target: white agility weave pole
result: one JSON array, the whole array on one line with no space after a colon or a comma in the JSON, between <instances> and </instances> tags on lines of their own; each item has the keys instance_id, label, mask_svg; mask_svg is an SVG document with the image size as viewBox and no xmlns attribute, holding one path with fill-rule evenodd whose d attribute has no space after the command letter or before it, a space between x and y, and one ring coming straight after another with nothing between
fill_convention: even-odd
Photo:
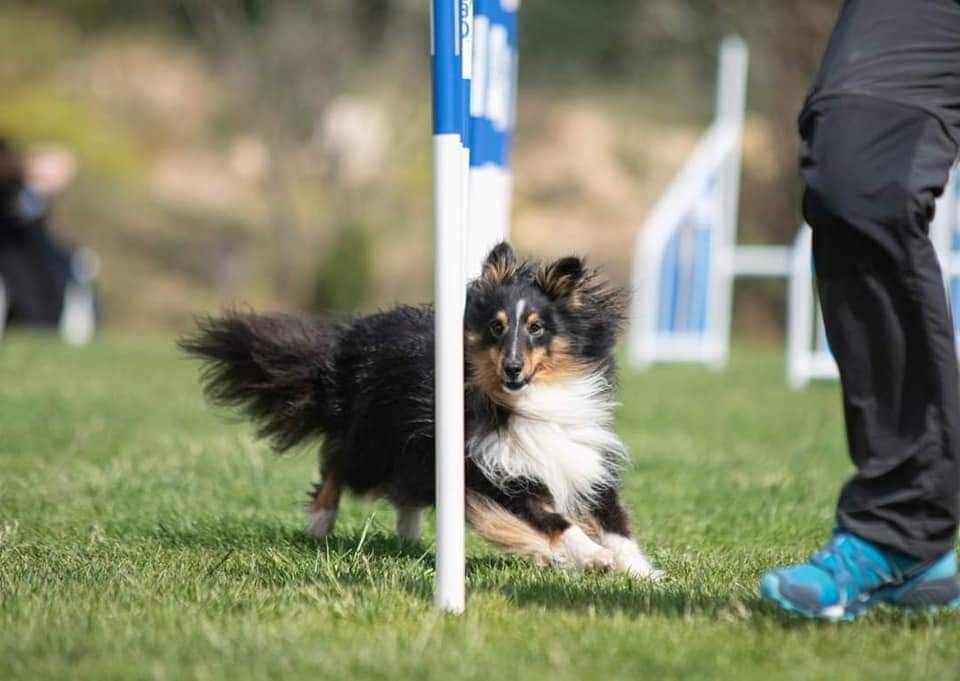
<instances>
[{"instance_id":1,"label":"white agility weave pole","mask_svg":"<svg viewBox=\"0 0 960 681\"><path fill-rule=\"evenodd\" d=\"M473 38L471 42L473 57L472 77L469 101L469 134L470 156L468 226L466 248L466 273L469 279L479 275L484 256L494 245L509 238L512 178L510 172L510 150L515 122L517 72L518 68L517 17L519 0L474 0Z\"/></svg>"},{"instance_id":2,"label":"white agility weave pole","mask_svg":"<svg viewBox=\"0 0 960 681\"><path fill-rule=\"evenodd\" d=\"M509 149L513 127L517 68L516 14L520 0L431 0L431 35L434 156L434 239L436 481L437 553L434 605L448 612L462 612L465 604L465 533L463 324L466 282L479 275L485 251L508 236L510 196Z\"/></svg>"},{"instance_id":3,"label":"white agility weave pole","mask_svg":"<svg viewBox=\"0 0 960 681\"><path fill-rule=\"evenodd\" d=\"M467 166L464 162L466 126L464 83L462 62L461 11L463 0L432 0L431 40L433 83L434 209L434 239L436 488L437 550L434 605L443 610L461 613L465 605L465 531L463 366L464 266Z\"/></svg>"}]
</instances>

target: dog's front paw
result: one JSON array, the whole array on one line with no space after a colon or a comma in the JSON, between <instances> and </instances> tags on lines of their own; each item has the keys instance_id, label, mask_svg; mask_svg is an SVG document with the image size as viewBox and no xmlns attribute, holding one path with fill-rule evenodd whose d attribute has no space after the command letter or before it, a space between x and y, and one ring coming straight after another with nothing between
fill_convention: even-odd
<instances>
[{"instance_id":1,"label":"dog's front paw","mask_svg":"<svg viewBox=\"0 0 960 681\"><path fill-rule=\"evenodd\" d=\"M653 565L634 540L615 534L608 534L603 539L603 544L610 549L614 556L614 569L618 572L624 573L637 578L653 581L660 581L665 577L665 573Z\"/></svg>"},{"instance_id":2,"label":"dog's front paw","mask_svg":"<svg viewBox=\"0 0 960 681\"><path fill-rule=\"evenodd\" d=\"M615 568L615 555L611 550L593 542L579 527L574 526L566 530L561 537L559 550L555 556L555 563L569 569L607 571Z\"/></svg>"},{"instance_id":3,"label":"dog's front paw","mask_svg":"<svg viewBox=\"0 0 960 681\"><path fill-rule=\"evenodd\" d=\"M666 573L661 569L654 567L646 561L642 563L634 561L630 561L625 563L618 561L615 570L631 576L638 579L646 580L652 582L659 582L665 579Z\"/></svg>"},{"instance_id":4,"label":"dog's front paw","mask_svg":"<svg viewBox=\"0 0 960 681\"><path fill-rule=\"evenodd\" d=\"M598 549L588 554L580 567L585 570L591 570L607 572L615 569L616 562L613 552L602 547L598 547Z\"/></svg>"}]
</instances>

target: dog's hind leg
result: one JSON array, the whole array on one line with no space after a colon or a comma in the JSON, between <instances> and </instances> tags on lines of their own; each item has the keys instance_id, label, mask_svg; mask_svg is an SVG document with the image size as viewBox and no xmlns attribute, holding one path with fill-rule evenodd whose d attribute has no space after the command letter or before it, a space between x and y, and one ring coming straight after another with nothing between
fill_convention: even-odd
<instances>
[{"instance_id":1,"label":"dog's hind leg","mask_svg":"<svg viewBox=\"0 0 960 681\"><path fill-rule=\"evenodd\" d=\"M400 506L396 506L396 532L399 538L407 542L414 542L418 541L421 535L421 531L423 507Z\"/></svg>"},{"instance_id":2,"label":"dog's hind leg","mask_svg":"<svg viewBox=\"0 0 960 681\"><path fill-rule=\"evenodd\" d=\"M326 538L334 529L339 505L341 489L336 478L331 472L324 476L322 483L315 485L311 500L306 506L306 533L317 540Z\"/></svg>"}]
</instances>

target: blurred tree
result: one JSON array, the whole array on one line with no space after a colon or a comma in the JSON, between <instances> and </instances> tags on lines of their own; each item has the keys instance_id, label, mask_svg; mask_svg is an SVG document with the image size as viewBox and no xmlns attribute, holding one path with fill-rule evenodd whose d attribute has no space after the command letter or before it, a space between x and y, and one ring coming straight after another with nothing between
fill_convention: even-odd
<instances>
[{"instance_id":1,"label":"blurred tree","mask_svg":"<svg viewBox=\"0 0 960 681\"><path fill-rule=\"evenodd\" d=\"M350 220L358 202L336 163L317 164L308 157L320 153L315 144L318 123L338 96L355 90L365 77L386 59L381 53L398 40L407 52L415 42L420 53L426 32L426 3L409 3L422 28L413 31L403 15L412 13L398 0L300 0L285 2L265 0L177 0L176 4L185 21L188 32L210 56L227 85L225 91L231 100L229 125L237 132L253 131L264 139L270 158L267 186L276 253L274 273L278 292L289 299L296 297L297 274L310 267L305 258L303 219L298 215L296 197L308 180L316 185L318 178L311 174L323 167L322 190L327 197L323 213L328 233Z\"/></svg>"},{"instance_id":2,"label":"blurred tree","mask_svg":"<svg viewBox=\"0 0 960 681\"><path fill-rule=\"evenodd\" d=\"M267 185L275 247L274 279L279 294L289 298L295 295L296 274L305 265L301 261L303 234L294 199L302 149L308 146L316 121L336 94L342 90L357 62L357 46L350 31L343 28L355 10L349 0L326 0L322 3L294 2L285 3L262 0L178 0L194 36L210 55L227 86L225 90L231 100L231 124L242 132L254 131L263 137L270 158Z\"/></svg>"},{"instance_id":3,"label":"blurred tree","mask_svg":"<svg viewBox=\"0 0 960 681\"><path fill-rule=\"evenodd\" d=\"M373 270L372 245L368 229L362 224L347 224L342 227L337 239L320 264L315 275L310 305L312 311L320 314L335 313L350 313L362 310L368 305L373 286Z\"/></svg>"}]
</instances>

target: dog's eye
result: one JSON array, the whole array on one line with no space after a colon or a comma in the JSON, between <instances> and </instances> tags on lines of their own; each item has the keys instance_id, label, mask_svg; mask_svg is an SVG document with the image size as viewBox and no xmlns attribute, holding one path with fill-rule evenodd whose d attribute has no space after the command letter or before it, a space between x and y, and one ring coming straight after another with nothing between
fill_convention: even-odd
<instances>
[{"instance_id":1,"label":"dog's eye","mask_svg":"<svg viewBox=\"0 0 960 681\"><path fill-rule=\"evenodd\" d=\"M506 327L502 321L498 319L496 319L490 323L489 329L491 334L495 337L501 336L504 332Z\"/></svg>"},{"instance_id":2,"label":"dog's eye","mask_svg":"<svg viewBox=\"0 0 960 681\"><path fill-rule=\"evenodd\" d=\"M542 323L537 321L535 321L528 325L528 330L529 334L533 337L538 337L543 335L544 331L544 327Z\"/></svg>"}]
</instances>

